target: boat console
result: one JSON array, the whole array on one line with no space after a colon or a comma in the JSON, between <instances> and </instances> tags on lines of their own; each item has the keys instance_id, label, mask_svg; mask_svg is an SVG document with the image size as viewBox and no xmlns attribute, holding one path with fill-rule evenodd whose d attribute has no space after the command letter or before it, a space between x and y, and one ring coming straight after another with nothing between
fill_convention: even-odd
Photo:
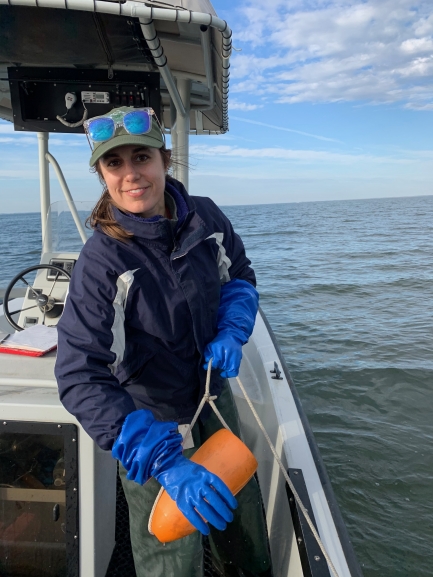
<instances>
[{"instance_id":1,"label":"boat console","mask_svg":"<svg viewBox=\"0 0 433 577\"><path fill-rule=\"evenodd\" d=\"M100 450L69 413L61 405L53 372L55 353L48 353L45 357L37 358L3 355L0 383L0 574L13 577L32 576L57 577L61 575L105 577L115 544L116 484L116 463L109 452Z\"/></svg>"},{"instance_id":2,"label":"boat console","mask_svg":"<svg viewBox=\"0 0 433 577\"><path fill-rule=\"evenodd\" d=\"M57 577L61 575L105 577L115 544L116 487L117 465L110 452L100 450L60 402L54 372L56 352L52 351L40 358L2 353L0 362L0 575ZM67 202L53 203L49 210L40 263L21 271L10 284L5 293L4 312L12 326L6 320L5 316L0 316L0 330L10 332L37 324L56 325L62 313L71 275L83 242ZM82 229L91 234L84 224L92 205L88 202L76 202L75 207ZM12 298L17 290L23 291L20 298Z\"/></svg>"},{"instance_id":3,"label":"boat console","mask_svg":"<svg viewBox=\"0 0 433 577\"><path fill-rule=\"evenodd\" d=\"M26 328L38 324L43 324L55 327L62 313L71 275L85 239L92 234L91 228L86 227L86 219L90 214L93 203L86 201L73 203L72 208L67 201L59 201L52 204L49 209L45 227L45 233L42 245L42 253L39 264L23 269L12 279L5 291L3 307L5 319L0 316L0 331L9 332ZM15 294L22 295L20 299L10 299Z\"/></svg>"}]
</instances>

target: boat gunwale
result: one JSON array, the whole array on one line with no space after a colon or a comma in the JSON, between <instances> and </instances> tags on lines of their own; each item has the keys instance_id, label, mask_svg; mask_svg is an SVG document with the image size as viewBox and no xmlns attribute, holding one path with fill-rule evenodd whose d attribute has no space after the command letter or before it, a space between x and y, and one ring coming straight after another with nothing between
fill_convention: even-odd
<instances>
[{"instance_id":1,"label":"boat gunwale","mask_svg":"<svg viewBox=\"0 0 433 577\"><path fill-rule=\"evenodd\" d=\"M284 359L282 351L271 326L262 308L263 307L259 307L259 312L268 332L276 351L279 360L281 364L281 368L288 382L305 434L317 471L332 517L346 560L348 567L352 577L364 577L363 573L350 538L348 530L342 515L328 474L323 459L321 455L312 429L305 412L299 395L287 365Z\"/></svg>"}]
</instances>

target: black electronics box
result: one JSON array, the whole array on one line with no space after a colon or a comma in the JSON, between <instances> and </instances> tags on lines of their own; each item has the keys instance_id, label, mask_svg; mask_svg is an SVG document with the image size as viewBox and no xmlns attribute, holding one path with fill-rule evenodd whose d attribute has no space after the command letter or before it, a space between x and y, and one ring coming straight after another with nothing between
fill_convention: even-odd
<instances>
[{"instance_id":1,"label":"black electronics box","mask_svg":"<svg viewBox=\"0 0 433 577\"><path fill-rule=\"evenodd\" d=\"M102 115L119 106L151 107L161 120L160 72L134 72L113 70L110 75L107 70L94 69L31 67L9 67L8 71L15 130L57 133L84 133L83 126L71 127L65 126L56 117L61 116L70 124L81 122L86 107L89 118ZM75 94L77 101L68 111L64 99L68 93Z\"/></svg>"}]
</instances>

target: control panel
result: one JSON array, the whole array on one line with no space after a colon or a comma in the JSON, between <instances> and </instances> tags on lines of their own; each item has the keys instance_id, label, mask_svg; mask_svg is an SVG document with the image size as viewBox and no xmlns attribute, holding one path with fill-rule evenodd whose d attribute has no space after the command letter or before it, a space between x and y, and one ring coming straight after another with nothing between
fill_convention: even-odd
<instances>
[{"instance_id":1,"label":"control panel","mask_svg":"<svg viewBox=\"0 0 433 577\"><path fill-rule=\"evenodd\" d=\"M88 104L94 103L99 104L110 104L110 92L99 92L81 91L81 99L83 103Z\"/></svg>"},{"instance_id":2,"label":"control panel","mask_svg":"<svg viewBox=\"0 0 433 577\"><path fill-rule=\"evenodd\" d=\"M61 268L71 275L75 264L77 260L71 259L50 259L49 264L51 264ZM63 275L56 270L52 269L47 272L47 280L54 281L54 280L63 281L69 282L69 278L65 275Z\"/></svg>"},{"instance_id":3,"label":"control panel","mask_svg":"<svg viewBox=\"0 0 433 577\"><path fill-rule=\"evenodd\" d=\"M112 77L108 79L106 70L92 69L29 67L21 66L8 68L8 74L14 118L14 130L36 131L62 133L84 133L83 126L84 119L102 115L117 107L124 106L137 108L150 106L161 120L160 73L156 72L113 70Z\"/></svg>"}]
</instances>

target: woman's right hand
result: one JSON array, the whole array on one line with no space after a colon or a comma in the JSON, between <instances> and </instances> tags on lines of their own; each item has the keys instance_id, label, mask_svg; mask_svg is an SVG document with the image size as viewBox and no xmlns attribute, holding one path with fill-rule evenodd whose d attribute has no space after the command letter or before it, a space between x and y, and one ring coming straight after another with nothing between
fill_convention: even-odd
<instances>
[{"instance_id":1,"label":"woman's right hand","mask_svg":"<svg viewBox=\"0 0 433 577\"><path fill-rule=\"evenodd\" d=\"M142 485L148 481L154 467L161 463L169 462L182 453L182 436L178 432L178 424L174 422L165 422L157 421L149 410L141 409L129 414L124 421L121 431L112 448L112 456L119 460L127 471L127 479Z\"/></svg>"}]
</instances>

